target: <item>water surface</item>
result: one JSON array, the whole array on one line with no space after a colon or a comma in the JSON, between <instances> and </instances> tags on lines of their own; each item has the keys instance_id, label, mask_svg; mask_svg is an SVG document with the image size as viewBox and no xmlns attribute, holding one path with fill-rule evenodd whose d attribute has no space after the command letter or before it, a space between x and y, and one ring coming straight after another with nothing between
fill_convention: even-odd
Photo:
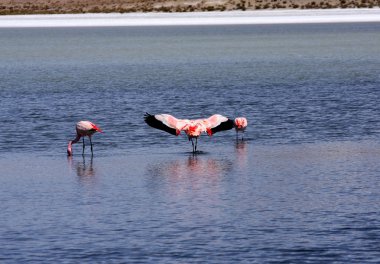
<instances>
[{"instance_id":1,"label":"water surface","mask_svg":"<svg viewBox=\"0 0 380 264\"><path fill-rule=\"evenodd\" d=\"M19 29L0 29L0 96L1 100L0 123L0 261L6 263L81 262L140 263L228 263L238 262L257 263L376 263L380 261L379 234L380 219L379 166L380 73L380 24L376 23L348 24L174 27ZM234 130L200 138L198 155L190 154L191 146L184 135L177 137L153 129L142 123L145 111L152 113L169 113L181 118L197 118L219 113L232 118L242 115L248 117L249 125L244 141L236 142ZM81 155L82 144L74 145L74 157L66 158L67 141L75 137L75 122L87 119L97 123L106 133L93 136L95 156L91 157L87 147L85 155Z\"/></svg>"}]
</instances>

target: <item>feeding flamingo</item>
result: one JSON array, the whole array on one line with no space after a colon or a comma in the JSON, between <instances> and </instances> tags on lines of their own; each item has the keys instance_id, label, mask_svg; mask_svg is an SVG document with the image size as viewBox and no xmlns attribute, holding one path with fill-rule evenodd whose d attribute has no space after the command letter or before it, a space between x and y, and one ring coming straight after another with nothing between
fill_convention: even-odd
<instances>
[{"instance_id":1,"label":"feeding flamingo","mask_svg":"<svg viewBox=\"0 0 380 264\"><path fill-rule=\"evenodd\" d=\"M79 121L76 125L76 134L77 132L76 138L68 143L67 152L68 156L72 156L72 145L78 142L82 136L83 140L83 147L82 156L84 153L85 148L84 137L88 136L90 141L91 147L91 153L93 156L93 146L92 142L91 137L94 133L98 132L102 133L102 130L96 125L89 121Z\"/></svg>"},{"instance_id":2,"label":"feeding flamingo","mask_svg":"<svg viewBox=\"0 0 380 264\"><path fill-rule=\"evenodd\" d=\"M238 141L238 132L241 131L242 131L243 135L242 136L242 140L244 140L244 133L246 128L248 124L247 119L244 117L236 117L234 121L234 125L236 133L236 138Z\"/></svg>"},{"instance_id":3,"label":"feeding flamingo","mask_svg":"<svg viewBox=\"0 0 380 264\"><path fill-rule=\"evenodd\" d=\"M213 115L206 119L189 120L187 119L178 119L171 115L167 114L161 114L153 115L146 113L144 117L145 122L150 126L167 132L173 135L179 135L181 131L184 131L192 143L193 153L197 152L197 141L202 132L204 132L211 136L215 133L220 131L229 130L233 128L234 124L233 120L218 114Z\"/></svg>"}]
</instances>

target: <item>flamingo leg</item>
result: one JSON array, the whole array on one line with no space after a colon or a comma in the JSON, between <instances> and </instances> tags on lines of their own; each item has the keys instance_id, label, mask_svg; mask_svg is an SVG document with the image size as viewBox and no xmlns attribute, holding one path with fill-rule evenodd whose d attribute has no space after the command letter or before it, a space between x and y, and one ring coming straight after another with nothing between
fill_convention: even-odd
<instances>
[{"instance_id":1,"label":"flamingo leg","mask_svg":"<svg viewBox=\"0 0 380 264\"><path fill-rule=\"evenodd\" d=\"M192 145L193 151L194 154L195 152L194 145L193 138L191 138Z\"/></svg>"},{"instance_id":2,"label":"flamingo leg","mask_svg":"<svg viewBox=\"0 0 380 264\"><path fill-rule=\"evenodd\" d=\"M91 147L91 153L93 156L93 146L91 136L89 136Z\"/></svg>"},{"instance_id":3,"label":"flamingo leg","mask_svg":"<svg viewBox=\"0 0 380 264\"><path fill-rule=\"evenodd\" d=\"M194 140L196 140L195 143L195 153L197 150L197 138Z\"/></svg>"},{"instance_id":4,"label":"flamingo leg","mask_svg":"<svg viewBox=\"0 0 380 264\"><path fill-rule=\"evenodd\" d=\"M84 155L85 147L84 137L82 137L83 141L83 144L82 155Z\"/></svg>"}]
</instances>

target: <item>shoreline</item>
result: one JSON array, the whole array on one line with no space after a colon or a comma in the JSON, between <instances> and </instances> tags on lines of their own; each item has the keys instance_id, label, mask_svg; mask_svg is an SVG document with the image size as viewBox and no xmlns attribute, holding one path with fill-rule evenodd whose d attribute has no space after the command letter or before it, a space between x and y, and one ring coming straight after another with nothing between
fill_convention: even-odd
<instances>
[{"instance_id":1,"label":"shoreline","mask_svg":"<svg viewBox=\"0 0 380 264\"><path fill-rule=\"evenodd\" d=\"M126 14L114 13L78 14L60 14L38 15L18 15L0 16L0 28L64 27L95 27L140 26L188 26L211 25L248 25L271 24L335 23L380 22L380 8L365 8L361 9L321 9L293 10L289 9L283 10L232 11L220 12L198 12L176 13L124 13Z\"/></svg>"}]
</instances>

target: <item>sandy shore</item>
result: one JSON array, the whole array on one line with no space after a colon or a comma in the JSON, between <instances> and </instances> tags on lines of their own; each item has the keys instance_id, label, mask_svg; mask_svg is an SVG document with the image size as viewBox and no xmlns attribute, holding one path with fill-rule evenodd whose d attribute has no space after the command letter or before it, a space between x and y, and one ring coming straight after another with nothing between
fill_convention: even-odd
<instances>
[{"instance_id":1,"label":"sandy shore","mask_svg":"<svg viewBox=\"0 0 380 264\"><path fill-rule=\"evenodd\" d=\"M373 9L350 9L300 10L275 10L245 11L215 12L168 13L133 13L121 14L117 13L103 14L71 14L49 15L22 15L0 16L0 28L25 27L76 27L117 26L163 26L186 25L222 25L245 24L258 24L313 23L336 23L359 22L380 22L380 8Z\"/></svg>"},{"instance_id":2,"label":"sandy shore","mask_svg":"<svg viewBox=\"0 0 380 264\"><path fill-rule=\"evenodd\" d=\"M199 12L222 11L231 11L242 10L240 11L298 9L305 10L309 9L354 8L373 8L380 7L380 0L278 0L183 0L107 0L8 0L0 0L0 15L50 14L73 14L96 13L135 13L162 12L166 13L179 12Z\"/></svg>"}]
</instances>

